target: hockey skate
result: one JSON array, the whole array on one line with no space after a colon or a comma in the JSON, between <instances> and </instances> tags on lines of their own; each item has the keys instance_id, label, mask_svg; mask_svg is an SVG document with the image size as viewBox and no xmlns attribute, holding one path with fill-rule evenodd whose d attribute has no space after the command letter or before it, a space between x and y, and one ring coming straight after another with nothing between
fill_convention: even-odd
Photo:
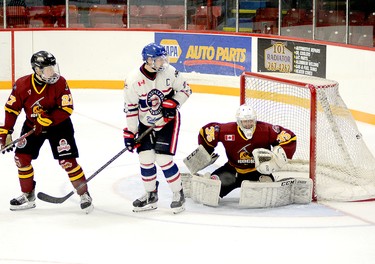
<instances>
[{"instance_id":1,"label":"hockey skate","mask_svg":"<svg viewBox=\"0 0 375 264\"><path fill-rule=\"evenodd\" d=\"M185 198L184 193L182 188L180 191L176 192L173 193L173 198L172 202L170 206L172 208L172 212L175 214L177 214L185 210L185 205L184 207L185 202Z\"/></svg>"},{"instance_id":2,"label":"hockey skate","mask_svg":"<svg viewBox=\"0 0 375 264\"><path fill-rule=\"evenodd\" d=\"M24 193L18 197L11 200L10 203L10 210L15 211L22 210L31 209L36 207L35 201L36 199L35 194L35 190L32 190L32 191L28 193Z\"/></svg>"},{"instance_id":3,"label":"hockey skate","mask_svg":"<svg viewBox=\"0 0 375 264\"><path fill-rule=\"evenodd\" d=\"M87 192L83 193L85 194L80 195L80 205L82 210L87 214L88 214L93 211L94 207L92 203L92 199L89 193Z\"/></svg>"},{"instance_id":4,"label":"hockey skate","mask_svg":"<svg viewBox=\"0 0 375 264\"><path fill-rule=\"evenodd\" d=\"M137 212L153 210L157 209L158 193L158 187L159 183L160 182L156 181L156 187L154 191L150 192L146 192L146 194L133 202L133 212Z\"/></svg>"}]
</instances>

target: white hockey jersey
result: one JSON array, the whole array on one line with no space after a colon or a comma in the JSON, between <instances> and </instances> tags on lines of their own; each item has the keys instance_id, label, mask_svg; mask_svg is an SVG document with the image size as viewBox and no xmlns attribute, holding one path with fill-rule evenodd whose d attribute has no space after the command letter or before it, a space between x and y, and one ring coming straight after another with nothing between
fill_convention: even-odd
<instances>
[{"instance_id":1,"label":"white hockey jersey","mask_svg":"<svg viewBox=\"0 0 375 264\"><path fill-rule=\"evenodd\" d=\"M140 122L147 126L151 126L157 123L155 130L161 129L165 123L164 124L162 113L162 102L166 99L172 98L179 102L179 107L187 100L191 93L191 89L184 78L180 74L171 64L165 70L156 74L156 78L153 80L152 76L148 76L143 66L130 74L125 80L124 91L124 112L126 113L127 127L128 130L134 133L138 133L138 122Z\"/></svg>"}]
</instances>

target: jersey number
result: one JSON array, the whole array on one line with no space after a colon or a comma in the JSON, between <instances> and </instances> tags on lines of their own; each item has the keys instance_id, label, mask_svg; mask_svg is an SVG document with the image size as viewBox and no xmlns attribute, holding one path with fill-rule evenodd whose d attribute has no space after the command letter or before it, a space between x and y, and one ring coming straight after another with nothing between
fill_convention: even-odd
<instances>
[{"instance_id":1,"label":"jersey number","mask_svg":"<svg viewBox=\"0 0 375 264\"><path fill-rule=\"evenodd\" d=\"M71 94L67 95L63 95L62 98L62 107L69 106L73 105L73 101L72 96Z\"/></svg>"}]
</instances>

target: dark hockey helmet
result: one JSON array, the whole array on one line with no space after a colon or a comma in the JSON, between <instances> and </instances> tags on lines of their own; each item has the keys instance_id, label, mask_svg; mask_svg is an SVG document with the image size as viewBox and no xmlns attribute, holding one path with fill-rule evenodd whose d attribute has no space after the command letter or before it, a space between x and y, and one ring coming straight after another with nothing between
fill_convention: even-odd
<instances>
[{"instance_id":1,"label":"dark hockey helmet","mask_svg":"<svg viewBox=\"0 0 375 264\"><path fill-rule=\"evenodd\" d=\"M156 44L157 43L150 43L144 47L142 51L142 55L143 61L149 64L152 68L154 70L158 72L165 70L168 66L169 65L168 56L167 52L164 46ZM149 63L149 58L151 58L153 63Z\"/></svg>"},{"instance_id":2,"label":"dark hockey helmet","mask_svg":"<svg viewBox=\"0 0 375 264\"><path fill-rule=\"evenodd\" d=\"M34 53L31 58L31 64L32 68L37 76L39 77L39 79L46 83L51 84L56 83L60 77L60 73L58 63L57 65L56 58L52 54L46 51L41 51Z\"/></svg>"}]
</instances>

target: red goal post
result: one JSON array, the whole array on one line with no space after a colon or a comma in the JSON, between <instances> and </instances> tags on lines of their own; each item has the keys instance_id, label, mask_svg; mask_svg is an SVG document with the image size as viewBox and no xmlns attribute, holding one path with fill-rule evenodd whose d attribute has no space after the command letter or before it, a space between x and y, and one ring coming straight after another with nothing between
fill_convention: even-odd
<instances>
[{"instance_id":1,"label":"red goal post","mask_svg":"<svg viewBox=\"0 0 375 264\"><path fill-rule=\"evenodd\" d=\"M351 201L370 200L375 199L375 159L367 147L354 119L339 93L339 85L336 81L315 77L289 73L254 73L246 72L241 75L240 88L240 104L246 103L252 106L257 113L258 120L264 121L276 125L280 125L293 131L297 136L297 149L295 154L286 166L282 169L284 174L290 172L298 173L312 179L314 183L313 200Z\"/></svg>"}]
</instances>

